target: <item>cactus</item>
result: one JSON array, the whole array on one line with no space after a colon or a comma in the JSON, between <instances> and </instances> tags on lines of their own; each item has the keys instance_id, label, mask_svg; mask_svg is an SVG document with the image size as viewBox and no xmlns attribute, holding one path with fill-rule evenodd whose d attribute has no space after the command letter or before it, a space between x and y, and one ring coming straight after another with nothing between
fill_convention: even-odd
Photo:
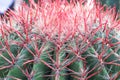
<instances>
[{"instance_id":1,"label":"cactus","mask_svg":"<svg viewBox=\"0 0 120 80\"><path fill-rule=\"evenodd\" d=\"M68 2L64 0L63 1L59 0L54 1L48 0L47 1L41 0L41 4L36 4L33 0L29 0L29 5L23 4L21 6L16 12L11 11L9 15L10 15L9 19L6 21L1 20L0 23L0 78L7 80L119 80L120 78L120 39L119 31L120 27L120 21L117 17L114 9L107 9L107 7L105 12L104 7L100 5L100 3L93 0L88 0L91 2L80 0L75 2L73 1Z\"/></svg>"}]
</instances>

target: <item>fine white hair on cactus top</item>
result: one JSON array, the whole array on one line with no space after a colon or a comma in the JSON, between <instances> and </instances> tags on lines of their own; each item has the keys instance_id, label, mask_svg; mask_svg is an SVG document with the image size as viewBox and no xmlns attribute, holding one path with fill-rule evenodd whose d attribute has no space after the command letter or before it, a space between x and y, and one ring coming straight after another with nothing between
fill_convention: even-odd
<instances>
[{"instance_id":1,"label":"fine white hair on cactus top","mask_svg":"<svg viewBox=\"0 0 120 80\"><path fill-rule=\"evenodd\" d=\"M94 0L87 0L87 4L86 6L88 9L88 6L90 10L91 9L94 7Z\"/></svg>"},{"instance_id":2,"label":"fine white hair on cactus top","mask_svg":"<svg viewBox=\"0 0 120 80\"><path fill-rule=\"evenodd\" d=\"M14 9L17 10L18 10L18 9L22 3L24 1L22 0L15 0Z\"/></svg>"}]
</instances>

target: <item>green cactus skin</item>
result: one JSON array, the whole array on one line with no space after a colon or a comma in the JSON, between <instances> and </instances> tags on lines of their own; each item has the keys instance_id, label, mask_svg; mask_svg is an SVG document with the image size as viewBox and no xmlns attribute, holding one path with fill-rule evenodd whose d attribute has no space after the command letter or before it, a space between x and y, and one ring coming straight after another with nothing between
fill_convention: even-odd
<instances>
[{"instance_id":1,"label":"green cactus skin","mask_svg":"<svg viewBox=\"0 0 120 80\"><path fill-rule=\"evenodd\" d=\"M51 60L46 56L48 54L42 53L40 57L37 62L33 64L33 70L35 73L32 79L35 80L48 80L48 77L43 76L45 75L49 75L47 74L50 73L51 69L41 62L40 59L45 60L43 61L47 62Z\"/></svg>"},{"instance_id":2,"label":"green cactus skin","mask_svg":"<svg viewBox=\"0 0 120 80\"><path fill-rule=\"evenodd\" d=\"M10 70L9 71L9 72L7 76L8 76L8 79L6 80L14 80L14 78L10 78L11 76L19 79L26 80L27 78L20 69L16 66L15 66Z\"/></svg>"}]
</instances>

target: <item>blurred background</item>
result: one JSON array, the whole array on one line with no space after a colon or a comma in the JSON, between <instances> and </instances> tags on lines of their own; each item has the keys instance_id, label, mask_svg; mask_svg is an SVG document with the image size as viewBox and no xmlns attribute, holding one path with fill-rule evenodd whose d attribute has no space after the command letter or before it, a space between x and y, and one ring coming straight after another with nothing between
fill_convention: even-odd
<instances>
[{"instance_id":1,"label":"blurred background","mask_svg":"<svg viewBox=\"0 0 120 80\"><path fill-rule=\"evenodd\" d=\"M115 6L116 7L116 11L119 12L120 12L120 0L100 0L100 2L104 5L106 5L110 7L114 7Z\"/></svg>"}]
</instances>

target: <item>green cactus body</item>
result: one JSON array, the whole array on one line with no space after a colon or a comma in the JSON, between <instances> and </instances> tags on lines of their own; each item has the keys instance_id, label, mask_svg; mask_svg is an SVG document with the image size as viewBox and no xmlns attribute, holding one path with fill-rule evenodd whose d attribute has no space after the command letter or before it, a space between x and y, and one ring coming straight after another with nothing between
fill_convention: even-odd
<instances>
[{"instance_id":1,"label":"green cactus body","mask_svg":"<svg viewBox=\"0 0 120 80\"><path fill-rule=\"evenodd\" d=\"M48 77L44 76L45 75L49 75L49 74L51 70L50 68L45 65L45 64L40 61L40 59L43 60L48 63L50 60L47 56L48 55L44 53L43 52L37 62L33 64L33 70L35 73L33 77L33 80L48 80Z\"/></svg>"},{"instance_id":2,"label":"green cactus body","mask_svg":"<svg viewBox=\"0 0 120 80\"><path fill-rule=\"evenodd\" d=\"M47 80L47 77L44 77L45 73L46 73L51 70L42 63L35 63L33 66L33 71L35 71L35 73L32 79L35 80Z\"/></svg>"},{"instance_id":3,"label":"green cactus body","mask_svg":"<svg viewBox=\"0 0 120 80\"><path fill-rule=\"evenodd\" d=\"M20 55L18 59L17 59L15 64L13 66L9 71L7 75L8 79L9 80L14 80L14 78L23 79L21 80L26 80L27 78L23 72L25 68L23 64L26 60L32 59L32 56L29 51L24 48L22 49L21 50ZM33 51L34 51L33 47L29 45L28 48ZM28 57L29 55L29 59ZM22 72L22 70L23 70L23 71ZM11 76L12 76L12 77L11 78Z\"/></svg>"},{"instance_id":4,"label":"green cactus body","mask_svg":"<svg viewBox=\"0 0 120 80\"><path fill-rule=\"evenodd\" d=\"M62 68L64 64L65 63L63 63L65 58L66 58L66 51L64 51L61 47L61 49L57 51L57 53L52 54L54 55L53 58L54 62L55 60L56 65L53 65L56 67L54 72L53 70L51 74L54 75L51 79L52 80L66 80L67 78L66 73L67 75L66 70L67 69ZM58 56L55 55L58 54ZM61 64L62 62L63 64Z\"/></svg>"},{"instance_id":5,"label":"green cactus body","mask_svg":"<svg viewBox=\"0 0 120 80\"><path fill-rule=\"evenodd\" d=\"M80 60L76 60L76 61L72 63L69 67L70 69L77 73L77 75L74 73L72 74L74 75L72 75L70 80L76 80L78 79L74 78L74 76L82 76L80 78L84 77L83 78L86 76L79 75L83 73L79 70L82 69L83 69L83 62Z\"/></svg>"},{"instance_id":6,"label":"green cactus body","mask_svg":"<svg viewBox=\"0 0 120 80\"><path fill-rule=\"evenodd\" d=\"M9 71L9 72L7 76L9 78L6 80L15 80L15 78L23 80L26 80L27 78L20 69L16 66L15 66L10 70Z\"/></svg>"}]
</instances>

